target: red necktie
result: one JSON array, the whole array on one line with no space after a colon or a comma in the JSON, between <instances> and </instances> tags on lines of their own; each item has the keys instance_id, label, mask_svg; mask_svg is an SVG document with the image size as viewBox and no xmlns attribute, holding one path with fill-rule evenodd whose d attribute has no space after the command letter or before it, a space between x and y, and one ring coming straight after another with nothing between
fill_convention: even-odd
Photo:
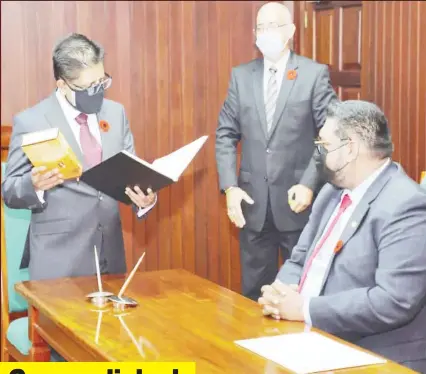
<instances>
[{"instance_id":1,"label":"red necktie","mask_svg":"<svg viewBox=\"0 0 426 374\"><path fill-rule=\"evenodd\" d=\"M350 206L352 202L348 194L345 194L341 202L337 215L336 215L314 250L308 261L307 265L301 278L299 285L299 292L301 291L306 280L307 275L312 265L313 261L320 251L322 247L330 235L333 229L343 213Z\"/></svg>"},{"instance_id":2,"label":"red necktie","mask_svg":"<svg viewBox=\"0 0 426 374\"><path fill-rule=\"evenodd\" d=\"M102 150L101 146L90 132L87 120L88 119L88 115L84 113L80 113L76 118L76 122L80 125L80 143L81 147L87 167L90 168L100 163L102 159Z\"/></svg>"}]
</instances>

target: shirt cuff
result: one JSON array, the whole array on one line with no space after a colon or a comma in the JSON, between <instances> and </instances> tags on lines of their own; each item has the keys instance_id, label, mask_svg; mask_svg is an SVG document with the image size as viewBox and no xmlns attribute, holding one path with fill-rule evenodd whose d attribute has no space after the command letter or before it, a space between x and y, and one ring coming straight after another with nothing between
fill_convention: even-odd
<instances>
[{"instance_id":1,"label":"shirt cuff","mask_svg":"<svg viewBox=\"0 0 426 374\"><path fill-rule=\"evenodd\" d=\"M44 191L42 190L37 190L35 191L40 202L43 204L45 203L44 196Z\"/></svg>"},{"instance_id":2,"label":"shirt cuff","mask_svg":"<svg viewBox=\"0 0 426 374\"><path fill-rule=\"evenodd\" d=\"M138 212L137 213L137 217L140 218L142 217L149 211L154 207L157 201L157 193L155 196L155 200L150 206L143 208L139 208Z\"/></svg>"},{"instance_id":3,"label":"shirt cuff","mask_svg":"<svg viewBox=\"0 0 426 374\"><path fill-rule=\"evenodd\" d=\"M304 298L303 310L303 314L305 323L310 326L312 326L312 322L309 310L309 307L311 298L306 298L305 300Z\"/></svg>"}]
</instances>

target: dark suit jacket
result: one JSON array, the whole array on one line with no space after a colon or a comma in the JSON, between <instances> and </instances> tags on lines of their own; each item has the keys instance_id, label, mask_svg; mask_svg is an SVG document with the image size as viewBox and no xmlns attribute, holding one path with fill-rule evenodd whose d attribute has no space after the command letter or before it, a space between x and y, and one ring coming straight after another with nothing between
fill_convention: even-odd
<instances>
[{"instance_id":1,"label":"dark suit jacket","mask_svg":"<svg viewBox=\"0 0 426 374\"><path fill-rule=\"evenodd\" d=\"M317 171L311 158L314 150L314 139L325 121L326 109L330 102L338 99L330 83L328 67L291 52L277 102L272 129L267 133L263 82L264 68L263 59L257 59L233 69L227 97L220 113L216 137L216 158L221 190L238 185L254 199L254 205L243 204L243 212L246 219L248 228L258 231L262 229L266 215L267 201L269 194L276 227L281 231L301 230L307 222L310 210L297 214L292 211L288 205L287 190L294 185L300 183L315 190L319 182ZM236 170L237 150L238 141L242 146L242 158L238 179ZM298 76L293 80L287 78L287 70L295 70Z\"/></svg>"},{"instance_id":2,"label":"dark suit jacket","mask_svg":"<svg viewBox=\"0 0 426 374\"><path fill-rule=\"evenodd\" d=\"M70 180L45 192L44 197L46 203L42 205L35 192L30 175L32 165L21 149L22 134L58 126L83 166L83 155L54 93L33 107L18 114L14 119L13 130L4 181L2 185L2 193L5 204L11 208L32 210L32 216L25 250L21 266L29 268L31 279L35 279L90 275L96 273L93 251L93 245L102 248L110 273L125 273L126 267L122 230L118 202L82 182ZM134 143L132 134L122 105L113 101L105 99L97 119L106 121L111 125L108 132L101 131L102 147L102 159L105 160L124 149L134 154Z\"/></svg>"},{"instance_id":3,"label":"dark suit jacket","mask_svg":"<svg viewBox=\"0 0 426 374\"><path fill-rule=\"evenodd\" d=\"M408 177L398 163L392 163L383 171L369 188L357 206L341 236L343 247L333 258L327 271L320 295L310 300L309 310L313 326L338 336L400 363L422 361L422 372L426 372L426 195L417 183ZM298 243L293 250L291 258L282 267L277 278L287 284L298 284L304 268L340 199L341 192L327 183L320 192L313 206L312 213Z\"/></svg>"}]
</instances>

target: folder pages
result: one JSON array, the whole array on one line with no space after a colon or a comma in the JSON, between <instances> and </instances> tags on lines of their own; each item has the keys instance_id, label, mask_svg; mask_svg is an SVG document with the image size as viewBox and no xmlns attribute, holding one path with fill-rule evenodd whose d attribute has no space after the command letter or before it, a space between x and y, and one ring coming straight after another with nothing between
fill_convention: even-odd
<instances>
[{"instance_id":1,"label":"folder pages","mask_svg":"<svg viewBox=\"0 0 426 374\"><path fill-rule=\"evenodd\" d=\"M207 140L208 136L203 136L198 139L175 151L170 154L155 160L152 164L124 150L111 157L83 173L80 180L120 202L130 205L132 200L125 194L125 187L133 188L137 186L146 193L149 188L154 192L159 190L178 181L181 175Z\"/></svg>"},{"instance_id":2,"label":"folder pages","mask_svg":"<svg viewBox=\"0 0 426 374\"><path fill-rule=\"evenodd\" d=\"M382 364L387 363L384 359L356 348L346 345L315 332L303 332L301 333L295 333L257 338L235 341L236 344L284 367L296 373L305 374L309 373L328 372L341 369Z\"/></svg>"}]
</instances>

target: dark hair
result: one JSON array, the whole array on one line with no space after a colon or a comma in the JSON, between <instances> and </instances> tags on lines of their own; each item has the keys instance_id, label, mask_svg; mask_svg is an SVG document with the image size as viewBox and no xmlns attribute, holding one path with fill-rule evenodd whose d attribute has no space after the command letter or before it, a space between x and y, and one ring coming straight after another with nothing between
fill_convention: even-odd
<instances>
[{"instance_id":1,"label":"dark hair","mask_svg":"<svg viewBox=\"0 0 426 374\"><path fill-rule=\"evenodd\" d=\"M387 120L384 114L379 107L372 103L359 100L349 100L341 102L337 101L329 105L327 112L327 117L332 118L337 120L337 134L341 139L348 138L350 132L356 133L372 152L379 158L391 157L393 150L393 145Z\"/></svg>"},{"instance_id":2,"label":"dark hair","mask_svg":"<svg viewBox=\"0 0 426 374\"><path fill-rule=\"evenodd\" d=\"M104 56L104 49L97 43L80 34L73 33L60 41L55 47L53 51L53 69L55 80L61 79L72 80L77 79L81 71L87 67L103 62Z\"/></svg>"}]
</instances>

